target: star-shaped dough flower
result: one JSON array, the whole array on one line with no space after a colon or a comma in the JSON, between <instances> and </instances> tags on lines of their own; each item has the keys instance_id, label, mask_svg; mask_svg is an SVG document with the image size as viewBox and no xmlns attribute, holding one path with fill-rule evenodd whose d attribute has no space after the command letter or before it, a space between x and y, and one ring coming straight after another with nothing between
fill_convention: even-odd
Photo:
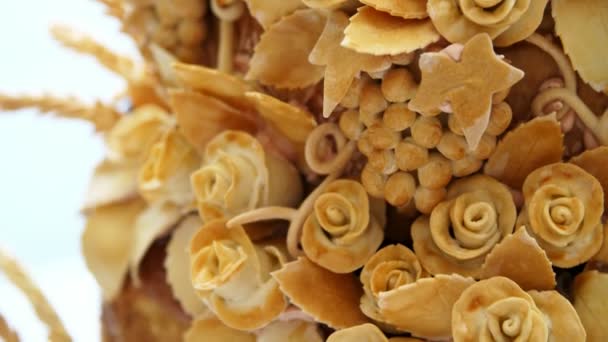
<instances>
[{"instance_id":1,"label":"star-shaped dough flower","mask_svg":"<svg viewBox=\"0 0 608 342\"><path fill-rule=\"evenodd\" d=\"M323 113L324 117L329 117L337 105L345 96L355 77L358 77L361 71L370 72L378 72L388 69L391 65L391 59L387 56L376 56L364 53L360 53L341 46L340 43L344 37L344 31L348 25L348 17L342 11L334 11L329 15L323 32L309 56L309 60L312 64L326 66L324 79L324 94Z\"/></svg>"},{"instance_id":2,"label":"star-shaped dough flower","mask_svg":"<svg viewBox=\"0 0 608 342\"><path fill-rule=\"evenodd\" d=\"M493 52L492 41L489 35L482 33L471 38L464 46L458 62L444 52L425 53L420 56L419 64L422 74L419 88L413 100L409 102L409 108L424 115L435 115L448 105L460 126L470 147L475 149L488 125L491 109L493 94L508 89L524 77L524 72L510 65Z\"/></svg>"}]
</instances>

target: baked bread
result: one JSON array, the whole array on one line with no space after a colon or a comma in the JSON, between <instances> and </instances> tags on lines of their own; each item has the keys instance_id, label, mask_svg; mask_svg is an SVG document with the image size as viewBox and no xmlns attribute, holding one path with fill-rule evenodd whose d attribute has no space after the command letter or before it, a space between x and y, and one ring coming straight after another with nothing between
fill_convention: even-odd
<instances>
[{"instance_id":1,"label":"baked bread","mask_svg":"<svg viewBox=\"0 0 608 342\"><path fill-rule=\"evenodd\" d=\"M426 340L483 341L604 341L608 336L605 301L607 233L605 211L608 188L608 66L602 56L608 55L608 7L600 0L102 0L109 14L117 18L139 47L144 62L136 63L65 27L53 27L53 36L65 46L93 56L103 65L125 78L130 108L99 102L93 105L54 96L0 96L0 109L35 107L61 116L89 120L105 139L109 152L94 172L83 210L88 222L83 233L83 256L103 291L103 341L359 341L422 341Z\"/></svg>"}]
</instances>

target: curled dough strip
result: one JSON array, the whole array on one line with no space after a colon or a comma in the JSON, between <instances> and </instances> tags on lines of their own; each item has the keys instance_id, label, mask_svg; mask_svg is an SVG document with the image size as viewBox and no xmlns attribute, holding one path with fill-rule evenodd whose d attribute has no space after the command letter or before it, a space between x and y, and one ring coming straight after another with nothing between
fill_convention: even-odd
<instances>
[{"instance_id":1,"label":"curled dough strip","mask_svg":"<svg viewBox=\"0 0 608 342\"><path fill-rule=\"evenodd\" d=\"M564 87L574 93L577 93L577 83L575 71L573 69L567 56L563 53L562 49L558 47L542 36L536 33L527 38L526 41L536 46L551 56L556 63L562 75L564 82ZM567 113L570 108L569 106L564 106L557 112L557 118L560 119Z\"/></svg>"},{"instance_id":2,"label":"curled dough strip","mask_svg":"<svg viewBox=\"0 0 608 342\"><path fill-rule=\"evenodd\" d=\"M453 200L449 205L449 212L442 215L443 220L450 218L452 222L441 222L444 224L433 224L435 218L440 216L431 216L431 236L440 249L450 256L459 260L469 260L487 254L490 250L501 238L501 233L498 223L498 215L497 210L491 199L486 193L466 193ZM449 230L452 230L455 238L450 238ZM441 206L436 213L439 213L444 210Z\"/></svg>"},{"instance_id":3,"label":"curled dough strip","mask_svg":"<svg viewBox=\"0 0 608 342\"><path fill-rule=\"evenodd\" d=\"M282 207L269 207L256 209L242 214L230 219L227 223L227 227L231 228L235 226L264 220L279 219L290 221L290 223L287 234L287 249L291 256L295 257L303 255L303 251L298 246L304 222L313 209L313 205L315 201L323 192L327 185L340 176L347 163L351 158L356 146L354 141L348 141L331 162L333 168L327 168L330 172L321 184L311 193L310 193L297 210L292 208Z\"/></svg>"},{"instance_id":4,"label":"curled dough strip","mask_svg":"<svg viewBox=\"0 0 608 342\"><path fill-rule=\"evenodd\" d=\"M345 147L347 139L336 124L330 123L325 123L314 129L309 135L306 141L305 148L305 158L307 163L311 170L317 173L326 175L331 173L339 164L342 161L338 159L338 156ZM322 160L320 154L328 151L330 147L328 145L327 138L331 138L335 141L337 153L336 157L329 160Z\"/></svg>"},{"instance_id":5,"label":"curled dough strip","mask_svg":"<svg viewBox=\"0 0 608 342\"><path fill-rule=\"evenodd\" d=\"M290 254L294 257L303 255L303 251L298 246L304 222L309 214L313 209L314 202L322 193L328 184L340 176L346 164L350 160L355 148L355 142L350 140L334 159L334 168L321 184L306 198L300 206L296 214L291 220L287 235L287 248Z\"/></svg>"},{"instance_id":6,"label":"curled dough strip","mask_svg":"<svg viewBox=\"0 0 608 342\"><path fill-rule=\"evenodd\" d=\"M234 34L234 22L243 14L245 7L244 2L238 1L226 7L222 7L218 2L220 0L211 0L211 9L215 16L220 20L220 24L218 56L217 60L218 62L217 68L223 72L230 73L232 69L233 60Z\"/></svg>"},{"instance_id":7,"label":"curled dough strip","mask_svg":"<svg viewBox=\"0 0 608 342\"><path fill-rule=\"evenodd\" d=\"M514 0L501 1L491 0L460 0L459 4L464 16L477 25L488 26L493 25L497 26L508 25L518 20L521 15L527 10L526 1L517 2ZM519 5L516 8L516 3ZM524 6L521 6L522 2Z\"/></svg>"},{"instance_id":8,"label":"curled dough strip","mask_svg":"<svg viewBox=\"0 0 608 342\"><path fill-rule=\"evenodd\" d=\"M542 115L542 108L546 105L556 100L563 101L568 107L573 109L584 124L596 137L602 145L608 145L608 130L604 129L603 118L599 119L583 101L576 95L576 93L566 88L553 88L542 92L532 101L532 111L534 115Z\"/></svg>"},{"instance_id":9,"label":"curled dough strip","mask_svg":"<svg viewBox=\"0 0 608 342\"><path fill-rule=\"evenodd\" d=\"M55 342L72 341L57 314L51 306L40 290L33 282L17 262L0 249L0 268L10 281L25 294L33 306L38 317L49 329L49 341Z\"/></svg>"}]
</instances>

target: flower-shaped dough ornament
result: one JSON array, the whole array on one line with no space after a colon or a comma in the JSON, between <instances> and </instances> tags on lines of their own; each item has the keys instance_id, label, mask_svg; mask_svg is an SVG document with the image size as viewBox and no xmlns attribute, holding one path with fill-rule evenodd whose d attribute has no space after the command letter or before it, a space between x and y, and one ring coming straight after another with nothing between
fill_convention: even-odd
<instances>
[{"instance_id":1,"label":"flower-shaped dough ornament","mask_svg":"<svg viewBox=\"0 0 608 342\"><path fill-rule=\"evenodd\" d=\"M174 231L166 248L166 256L163 264L166 271L166 281L169 285L174 298L178 301L182 309L192 317L206 316L210 313L205 303L200 300L197 295L190 279L190 274L188 246L192 237L203 224L198 215L194 214L186 217L178 224Z\"/></svg>"},{"instance_id":2,"label":"flower-shaped dough ornament","mask_svg":"<svg viewBox=\"0 0 608 342\"><path fill-rule=\"evenodd\" d=\"M442 108L449 106L458 126L461 128L469 146L474 149L479 143L489 124L493 98L494 94L508 89L523 77L523 72L511 66L494 53L490 37L486 34L477 34L465 43L459 61L454 60L447 52L433 52L425 53L420 56L419 65L422 73L421 82L414 98L409 103L409 108L426 116L433 116L439 114Z\"/></svg>"},{"instance_id":3,"label":"flower-shaped dough ornament","mask_svg":"<svg viewBox=\"0 0 608 342\"><path fill-rule=\"evenodd\" d=\"M454 342L481 341L487 342L510 341L521 341L542 342L546 341L567 342L585 341L585 331L576 312L568 300L555 291L523 291L516 283L505 277L496 277L481 281L467 288L453 306L452 319L452 333Z\"/></svg>"},{"instance_id":4,"label":"flower-shaped dough ornament","mask_svg":"<svg viewBox=\"0 0 608 342\"><path fill-rule=\"evenodd\" d=\"M384 319L379 311L378 304L379 295L384 292L392 291L402 286L414 283L419 279L427 275L420 264L415 254L408 248L402 245L389 245L379 250L368 261L363 268L360 274L360 280L363 285L364 290L364 294L361 298L361 309L365 314L381 326ZM396 329L387 325L385 328L391 331L396 331Z\"/></svg>"},{"instance_id":5,"label":"flower-shaped dough ornament","mask_svg":"<svg viewBox=\"0 0 608 342\"><path fill-rule=\"evenodd\" d=\"M152 147L173 124L174 120L164 109L155 105L146 105L135 108L133 112L120 118L108 133L106 137L106 142L110 159L118 161L120 160L141 161L145 159Z\"/></svg>"},{"instance_id":6,"label":"flower-shaped dough ornament","mask_svg":"<svg viewBox=\"0 0 608 342\"><path fill-rule=\"evenodd\" d=\"M516 219L516 209L510 192L506 186L490 177L479 175L456 181L450 185L446 199L434 208L430 217L421 216L412 226L412 237L414 241L414 249L424 268L432 274L444 274L457 273L478 278L486 257L499 242L513 232Z\"/></svg>"},{"instance_id":7,"label":"flower-shaped dough ornament","mask_svg":"<svg viewBox=\"0 0 608 342\"><path fill-rule=\"evenodd\" d=\"M252 136L242 131L225 131L214 138L207 144L202 167L191 175L191 183L197 202L200 216L205 221L216 218L230 217L259 207L276 205L293 206L297 204L301 197L302 189L301 181L296 168L283 158L265 151L261 144Z\"/></svg>"},{"instance_id":8,"label":"flower-shaped dough ornament","mask_svg":"<svg viewBox=\"0 0 608 342\"><path fill-rule=\"evenodd\" d=\"M265 326L278 316L287 306L287 302L276 281L270 276L270 272L279 269L286 258L276 248L254 245L243 228L239 226L228 229L225 224L225 220L214 220L207 223L193 236L189 246L191 278L193 287L198 295L209 307L223 323L232 328L243 330L253 330Z\"/></svg>"},{"instance_id":9,"label":"flower-shaped dough ornament","mask_svg":"<svg viewBox=\"0 0 608 342\"><path fill-rule=\"evenodd\" d=\"M84 205L85 210L134 198L138 195L138 175L141 171L142 165L149 156L151 150L174 125L175 121L164 109L155 105L150 104L137 107L128 115L124 115L110 128L105 137L107 149L107 159L98 165L90 181Z\"/></svg>"},{"instance_id":10,"label":"flower-shaped dough ornament","mask_svg":"<svg viewBox=\"0 0 608 342\"><path fill-rule=\"evenodd\" d=\"M601 220L604 210L604 193L601 185L597 179L576 165L567 163L555 163L540 168L529 174L524 183L523 190L525 201L525 207L518 219L518 225L525 224L531 235L535 237L554 265L563 268L572 267L587 261L601 248L603 237L603 225Z\"/></svg>"},{"instance_id":11,"label":"flower-shaped dough ornament","mask_svg":"<svg viewBox=\"0 0 608 342\"><path fill-rule=\"evenodd\" d=\"M494 44L498 46L508 46L525 39L532 34L541 23L548 0L429 0L427 4L428 13L435 27L448 41L463 43L478 33L486 33L494 40Z\"/></svg>"},{"instance_id":12,"label":"flower-shaped dough ornament","mask_svg":"<svg viewBox=\"0 0 608 342\"><path fill-rule=\"evenodd\" d=\"M362 185L358 182L351 180L336 180L328 185L313 204L314 209L305 222L302 231L301 243L305 254L314 262L325 268L337 273L349 273L361 267L373 254L380 245L384 237L385 211L384 203L370 199Z\"/></svg>"},{"instance_id":13,"label":"flower-shaped dough ornament","mask_svg":"<svg viewBox=\"0 0 608 342\"><path fill-rule=\"evenodd\" d=\"M139 192L148 202L161 201L167 201L181 207L185 207L189 206L193 203L194 199L189 181L190 174L199 167L201 159L198 153L193 146L189 144L185 138L175 128L168 131L151 149L148 157L141 169L139 175Z\"/></svg>"}]
</instances>

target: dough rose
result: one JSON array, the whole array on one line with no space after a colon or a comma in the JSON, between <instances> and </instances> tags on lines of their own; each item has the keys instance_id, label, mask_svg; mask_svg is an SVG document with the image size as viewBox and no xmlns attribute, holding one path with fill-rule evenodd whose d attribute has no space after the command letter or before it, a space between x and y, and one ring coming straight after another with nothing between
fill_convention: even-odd
<instances>
[{"instance_id":1,"label":"dough rose","mask_svg":"<svg viewBox=\"0 0 608 342\"><path fill-rule=\"evenodd\" d=\"M198 295L209 307L223 323L232 328L243 330L252 330L260 328L266 325L276 318L287 306L287 302L275 279L270 276L270 272L277 270L285 259L275 247L263 247L254 245L241 226L228 229L224 220L214 220L204 225L192 238L189 249L191 277L192 283Z\"/></svg>"},{"instance_id":2,"label":"dough rose","mask_svg":"<svg viewBox=\"0 0 608 342\"><path fill-rule=\"evenodd\" d=\"M531 235L535 237L550 259L555 266L566 268L575 266L588 260L600 250L603 239L603 228L601 220L604 209L604 195L601 185L597 179L579 167L569 163L556 163L539 168L529 174L524 183L523 190L525 201L525 206L518 220L518 225L525 224Z\"/></svg>"},{"instance_id":3,"label":"dough rose","mask_svg":"<svg viewBox=\"0 0 608 342\"><path fill-rule=\"evenodd\" d=\"M414 283L420 278L427 274L422 268L415 254L408 248L402 245L390 245L381 249L371 258L367 262L361 272L360 277L365 292L361 299L361 309L364 314L377 322L383 322L384 318L380 313L378 307L378 300L380 293L392 291L402 286Z\"/></svg>"},{"instance_id":4,"label":"dough rose","mask_svg":"<svg viewBox=\"0 0 608 342\"><path fill-rule=\"evenodd\" d=\"M504 46L513 44L526 38L532 34L541 23L547 0L428 0L427 9L436 29L449 41L463 43L476 34L483 32L488 33L492 38L496 46Z\"/></svg>"},{"instance_id":5,"label":"dough rose","mask_svg":"<svg viewBox=\"0 0 608 342\"><path fill-rule=\"evenodd\" d=\"M478 278L483 264L488 253L506 236L512 233L516 219L516 209L511 195L507 187L489 176L478 175L456 181L451 184L445 201L437 205L429 217L421 216L412 226L412 235L414 242L414 249L420 261L425 269L432 274L443 274L458 273L462 275Z\"/></svg>"},{"instance_id":6,"label":"dough rose","mask_svg":"<svg viewBox=\"0 0 608 342\"><path fill-rule=\"evenodd\" d=\"M328 185L323 194L318 197L314 204L314 210L304 223L301 241L302 247L305 253L311 260L319 265L336 273L349 273L364 265L367 260L371 257L380 245L384 236L384 230L385 216L383 203L371 201L363 186L358 182L351 180L336 180Z\"/></svg>"},{"instance_id":7,"label":"dough rose","mask_svg":"<svg viewBox=\"0 0 608 342\"><path fill-rule=\"evenodd\" d=\"M567 300L555 291L531 291L527 293L520 288L517 284L508 278L502 277L494 277L477 283L467 288L453 306L452 321L452 333L454 342L477 341L485 342L502 341L521 341L540 342L553 341L558 342L565 341L572 342L585 341L585 332L575 310Z\"/></svg>"},{"instance_id":8,"label":"dough rose","mask_svg":"<svg viewBox=\"0 0 608 342\"><path fill-rule=\"evenodd\" d=\"M296 206L302 195L302 186L298 172L289 162L264 150L263 146L252 136L242 131L226 131L216 136L207 144L205 152L203 166L191 175L191 182L198 205L199 213L204 222L216 218L231 217L256 208L267 206Z\"/></svg>"},{"instance_id":9,"label":"dough rose","mask_svg":"<svg viewBox=\"0 0 608 342\"><path fill-rule=\"evenodd\" d=\"M188 179L190 175L200 164L200 157L197 152L176 129L171 129L165 133L163 137L157 143L153 145L146 161L140 170L138 181L140 194L149 202L164 200L182 207L191 205L194 199Z\"/></svg>"}]
</instances>

